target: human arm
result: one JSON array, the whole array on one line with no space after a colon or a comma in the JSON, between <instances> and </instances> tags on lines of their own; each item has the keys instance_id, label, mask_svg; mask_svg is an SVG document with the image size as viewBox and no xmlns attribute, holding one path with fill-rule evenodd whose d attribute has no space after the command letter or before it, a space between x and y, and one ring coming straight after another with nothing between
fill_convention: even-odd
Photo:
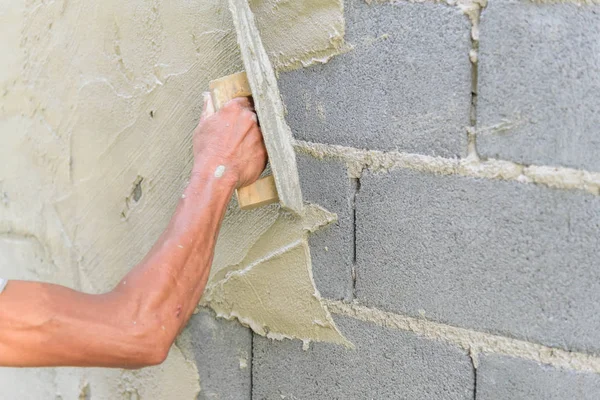
<instances>
[{"instance_id":1,"label":"human arm","mask_svg":"<svg viewBox=\"0 0 600 400\"><path fill-rule=\"evenodd\" d=\"M254 114L247 99L234 99L215 114L209 99L205 99L205 110L194 135L194 166L189 183L168 226L144 259L127 274L115 289L108 293L97 295L86 294L58 285L24 281L10 281L0 296L0 366L94 366L136 368L161 363L166 357L175 338L188 321L201 296L208 277L220 226L228 203L235 188L248 185L258 178L266 163L266 152Z\"/></svg>"}]
</instances>

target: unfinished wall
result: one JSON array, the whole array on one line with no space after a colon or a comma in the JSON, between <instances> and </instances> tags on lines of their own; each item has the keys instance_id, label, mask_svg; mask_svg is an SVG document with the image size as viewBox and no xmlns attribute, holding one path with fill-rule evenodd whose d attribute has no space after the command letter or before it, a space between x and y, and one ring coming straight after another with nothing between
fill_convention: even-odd
<instances>
[{"instance_id":1,"label":"unfinished wall","mask_svg":"<svg viewBox=\"0 0 600 400\"><path fill-rule=\"evenodd\" d=\"M309 237L314 281L339 329L356 349L335 344L266 339L234 321L214 318L214 311L203 307L180 336L165 366L136 372L91 369L0 370L3 398L179 399L450 398L597 398L600 394L598 247L600 176L598 163L600 91L600 6L595 2L466 1L345 1L343 15L337 1L251 1L273 64L280 70L279 84L294 135L304 198L336 214L338 220ZM0 3L0 160L0 275L47 280L92 292L106 290L144 254L165 225L185 183L191 162L190 134L199 114L201 95L209 80L241 69L225 2L64 1L23 3L16 0ZM227 242L220 242L216 260L227 270ZM229 214L227 232L233 235L240 226ZM278 214L266 211L269 222L263 233L276 222ZM272 280L275 285L290 277L284 274ZM287 308L290 322L296 315Z\"/></svg>"},{"instance_id":2,"label":"unfinished wall","mask_svg":"<svg viewBox=\"0 0 600 400\"><path fill-rule=\"evenodd\" d=\"M288 121L298 141L299 165L305 198L338 213L339 222L311 238L315 280L343 334L357 346L352 352L330 344L313 344L307 352L293 341L274 342L254 337L252 393L255 399L378 398L439 399L555 399L600 397L600 273L597 254L600 247L600 169L600 5L591 3L489 0L479 15L467 2L345 1L346 45L353 49L324 64L280 74L280 87L288 113Z\"/></svg>"}]
</instances>

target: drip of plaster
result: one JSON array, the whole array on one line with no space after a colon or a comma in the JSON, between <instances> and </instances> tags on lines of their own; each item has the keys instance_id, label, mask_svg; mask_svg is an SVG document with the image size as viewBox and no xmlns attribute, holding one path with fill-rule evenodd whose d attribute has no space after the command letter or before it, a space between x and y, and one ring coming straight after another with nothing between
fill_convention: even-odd
<instances>
[{"instance_id":1,"label":"drip of plaster","mask_svg":"<svg viewBox=\"0 0 600 400\"><path fill-rule=\"evenodd\" d=\"M128 270L144 256L168 222L188 178L192 160L191 135L201 109L201 95L211 80L243 69L233 24L225 1L106 0L100 3L87 0L23 1L11 0L0 3L0 50L3 55L0 73L0 276L49 281L96 294L111 289ZM194 398L199 389L196 368L173 346L166 363L158 367L135 371L96 369L3 369L0 380L4 395L11 398L106 398L172 398ZM312 2L310 8L273 0L257 0L253 3L269 55L278 68L309 61L321 54L333 54L343 32L341 1ZM234 267L250 260L250 251L277 222L288 217L275 206L243 213L231 206L218 245L210 285L224 290L213 295L224 316L240 315L257 326L285 326L276 313L263 323L261 309L250 309L238 303L226 309L223 305L241 273ZM294 302L306 302L306 309L315 313L308 326L321 323L326 326L295 335L290 320L281 336L342 341L314 290L305 239L310 228L304 227L291 240L302 244L270 261L269 268L285 263L277 279L267 278L275 287L289 284L288 276L296 280L303 293L295 292ZM256 288L264 283L263 262L244 273ZM298 307L285 297L277 310L283 318ZM297 269L286 273L288 258L296 261ZM309 29L314 22L320 29Z\"/></svg>"}]
</instances>

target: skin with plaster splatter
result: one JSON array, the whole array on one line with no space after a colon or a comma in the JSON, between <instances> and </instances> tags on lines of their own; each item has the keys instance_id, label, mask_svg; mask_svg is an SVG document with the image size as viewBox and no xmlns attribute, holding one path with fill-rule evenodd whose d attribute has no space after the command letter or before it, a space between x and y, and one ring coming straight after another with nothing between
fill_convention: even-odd
<instances>
[{"instance_id":1,"label":"skin with plaster splatter","mask_svg":"<svg viewBox=\"0 0 600 400\"><path fill-rule=\"evenodd\" d=\"M217 178L221 178L223 175L225 171L226 167L224 165L220 165L215 169L214 176Z\"/></svg>"},{"instance_id":2,"label":"skin with plaster splatter","mask_svg":"<svg viewBox=\"0 0 600 400\"><path fill-rule=\"evenodd\" d=\"M0 366L96 366L134 368L163 363L175 338L189 319L201 296L208 277L218 231L234 189L254 182L266 165L266 150L249 100L245 98L233 99L217 113L211 110L210 98L206 98L205 109L194 135L195 160L191 180L169 225L145 259L139 264L110 292L99 295L89 295L57 285L26 281L10 281L0 297ZM220 177L204 171L220 170ZM190 243L187 249L178 243Z\"/></svg>"}]
</instances>

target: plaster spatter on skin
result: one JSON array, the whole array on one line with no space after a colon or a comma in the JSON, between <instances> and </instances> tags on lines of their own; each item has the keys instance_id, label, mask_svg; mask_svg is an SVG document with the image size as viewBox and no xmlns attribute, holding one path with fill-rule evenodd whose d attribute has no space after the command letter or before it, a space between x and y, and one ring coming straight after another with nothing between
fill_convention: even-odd
<instances>
[{"instance_id":1,"label":"plaster spatter on skin","mask_svg":"<svg viewBox=\"0 0 600 400\"><path fill-rule=\"evenodd\" d=\"M297 216L279 209L276 204L253 212L245 212L230 206L219 240L210 278L202 302L212 308L219 316L229 319L236 318L259 334L275 339L293 338L302 340L306 343L310 341L326 341L351 346L338 330L315 287L312 275L310 255L307 239L309 234L337 220L336 216L316 205L306 205L303 216ZM224 242L227 250L219 248Z\"/></svg>"},{"instance_id":2,"label":"plaster spatter on skin","mask_svg":"<svg viewBox=\"0 0 600 400\"><path fill-rule=\"evenodd\" d=\"M0 263L0 274L3 278L44 280L92 293L109 291L136 262L142 259L168 223L188 178L192 162L191 134L198 121L201 105L200 94L208 88L208 81L243 69L227 1L104 0L101 4L88 0L58 0L49 2L0 1L0 50L4 56L0 69L0 234L10 233L0 241L0 246L13 249L2 254L12 262ZM136 372L100 369L4 369L0 381L5 398L21 398L24 392L32 398L79 398L79 389L89 384L89 392L95 400L128 398L159 399L176 392L179 398L195 398L199 389L196 368L174 347L164 365ZM278 66L311 59L317 52L328 52L330 40L343 33L343 16L339 1L313 2L315 9L301 9L272 0L256 0L252 2L269 55ZM138 175L143 178L141 199L123 219L121 214ZM242 235L250 236L231 214L225 224ZM215 259L224 259L235 244L220 243ZM255 223L259 226L277 219L278 211ZM322 29L308 29L307 20L318 20ZM292 32L302 32L302 47ZM15 247L15 236L27 238ZM263 209L252 213L264 216ZM283 26L294 27L288 33Z\"/></svg>"},{"instance_id":3,"label":"plaster spatter on skin","mask_svg":"<svg viewBox=\"0 0 600 400\"><path fill-rule=\"evenodd\" d=\"M215 169L214 176L217 178L221 178L223 175L225 171L226 167L224 165L220 165Z\"/></svg>"}]
</instances>

